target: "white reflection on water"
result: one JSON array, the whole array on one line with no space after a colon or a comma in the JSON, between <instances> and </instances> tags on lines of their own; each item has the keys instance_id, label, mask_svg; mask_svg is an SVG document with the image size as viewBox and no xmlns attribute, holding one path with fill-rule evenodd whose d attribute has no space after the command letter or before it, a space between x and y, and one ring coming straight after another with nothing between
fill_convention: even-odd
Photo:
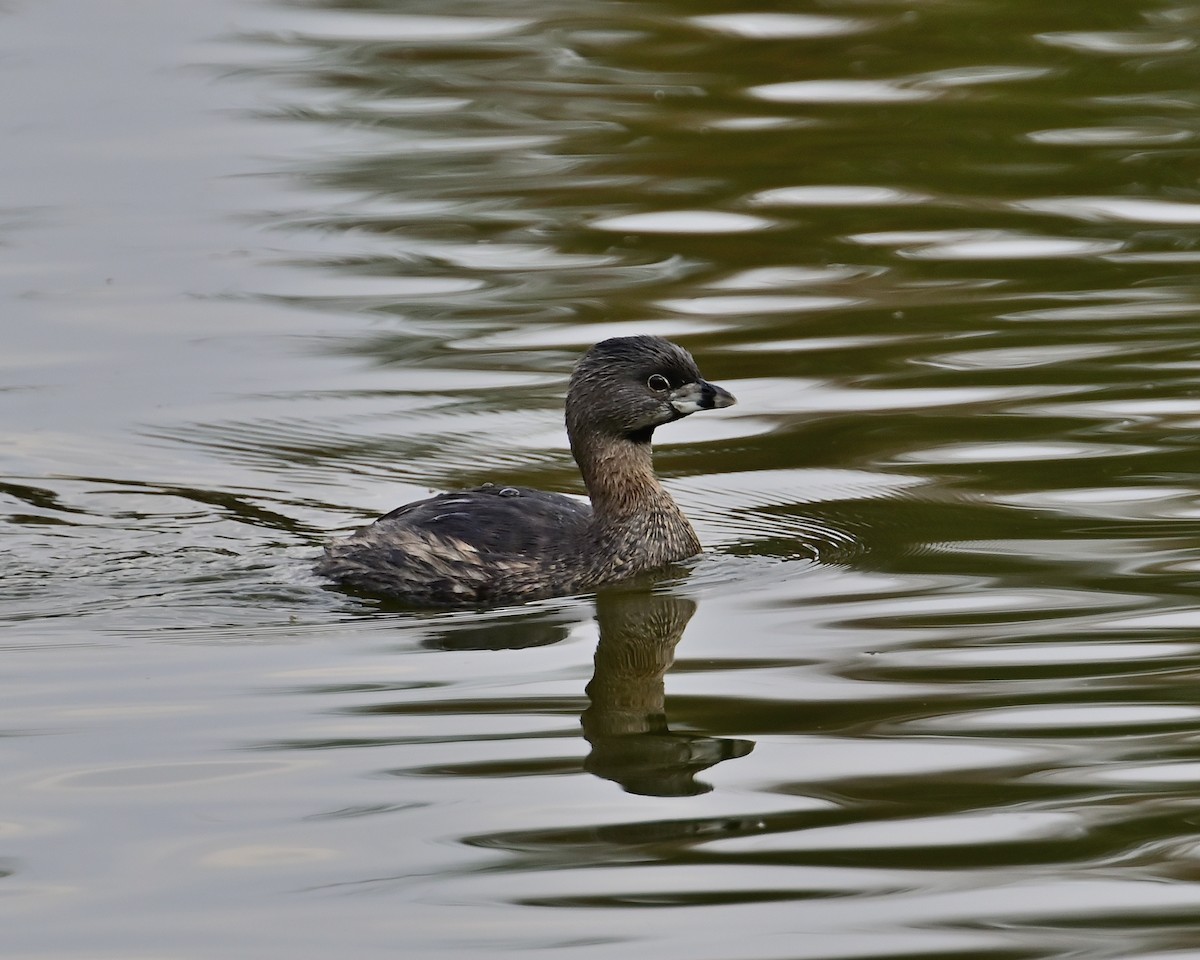
<instances>
[{"instance_id":1,"label":"white reflection on water","mask_svg":"<svg viewBox=\"0 0 1200 960\"><path fill-rule=\"evenodd\" d=\"M838 36L867 31L874 25L871 20L805 14L753 12L720 14L691 17L691 22L710 30L753 39L793 39Z\"/></svg>"},{"instance_id":2,"label":"white reflection on water","mask_svg":"<svg viewBox=\"0 0 1200 960\"><path fill-rule=\"evenodd\" d=\"M1084 220L1109 220L1165 224L1200 224L1200 204L1147 198L1099 197L1081 196L1077 197L1054 197L1024 200L1014 203L1015 208L1044 213L1058 214Z\"/></svg>"},{"instance_id":3,"label":"white reflection on water","mask_svg":"<svg viewBox=\"0 0 1200 960\"><path fill-rule=\"evenodd\" d=\"M912 650L889 653L886 658L888 665L983 667L1025 665L1111 663L1164 660L1195 656L1200 650L1195 644L1152 642L1127 643L1115 642L1100 643L1094 640L1080 641L1073 643L1019 642L1006 645Z\"/></svg>"},{"instance_id":4,"label":"white reflection on water","mask_svg":"<svg viewBox=\"0 0 1200 960\"><path fill-rule=\"evenodd\" d=\"M756 86L747 91L749 96L767 101L803 104L892 104L925 102L971 88L993 84L1029 81L1044 77L1054 72L1050 67L988 66L961 67L886 80L846 79L823 79L801 80Z\"/></svg>"},{"instance_id":5,"label":"white reflection on water","mask_svg":"<svg viewBox=\"0 0 1200 960\"><path fill-rule=\"evenodd\" d=\"M747 405L743 397L749 398L751 408L760 414L797 413L802 412L915 410L978 404L982 405L1044 396L1048 388L1032 386L1010 387L989 387L977 386L895 389L866 386L858 388L796 377L791 379L786 389L780 381L761 379L731 381L733 389L743 405ZM1026 459L1025 448L1033 456L1039 456L1037 447L999 448L987 457ZM898 456L901 461L946 462L935 452L922 452ZM1056 457L1060 451L1074 448L1062 445L1039 455ZM976 454L976 447L966 447L964 457L971 460ZM978 452L990 451L990 446L980 445ZM1048 392L1071 392L1065 388L1056 388ZM1079 452L1078 456L1106 454Z\"/></svg>"},{"instance_id":6,"label":"white reflection on water","mask_svg":"<svg viewBox=\"0 0 1200 960\"><path fill-rule=\"evenodd\" d=\"M679 299L668 299L657 302L657 306L678 313L701 316L730 316L777 313L791 314L808 311L825 311L853 305L861 301L846 297L830 297L791 295L711 295Z\"/></svg>"},{"instance_id":7,"label":"white reflection on water","mask_svg":"<svg viewBox=\"0 0 1200 960\"><path fill-rule=\"evenodd\" d=\"M1085 706L1034 705L955 714L948 716L909 721L907 725L919 729L944 730L950 727L966 730L983 730L991 732L1013 732L1027 730L1075 729L1102 731L1106 728L1129 728L1186 725L1200 719L1200 707L1173 704L1153 705L1133 705L1122 703L1106 703Z\"/></svg>"},{"instance_id":8,"label":"white reflection on water","mask_svg":"<svg viewBox=\"0 0 1200 960\"><path fill-rule=\"evenodd\" d=\"M853 279L882 274L884 270L833 264L827 265L783 266L764 266L738 271L710 282L706 286L716 289L755 290L771 290L791 288L798 288L827 283L834 284ZM737 345L745 349L753 349L759 345L755 342Z\"/></svg>"},{"instance_id":9,"label":"white reflection on water","mask_svg":"<svg viewBox=\"0 0 1200 960\"><path fill-rule=\"evenodd\" d=\"M1035 131L1026 135L1034 143L1083 147L1106 146L1146 146L1185 142L1194 139L1197 135L1195 131L1173 127L1144 125L1140 126L1102 126L1050 129Z\"/></svg>"},{"instance_id":10,"label":"white reflection on water","mask_svg":"<svg viewBox=\"0 0 1200 960\"><path fill-rule=\"evenodd\" d=\"M1200 491L1182 487L1176 488L1164 487L1160 488L1131 486L1123 489L1101 488L1081 488L996 495L995 500L1020 506L1062 511L1071 515L1133 519L1138 518L1165 518L1195 515L1197 501L1200 497Z\"/></svg>"},{"instance_id":11,"label":"white reflection on water","mask_svg":"<svg viewBox=\"0 0 1200 960\"><path fill-rule=\"evenodd\" d=\"M653 321L634 321L599 323L581 327L577 325L527 325L477 337L460 339L451 345L452 349L473 351L508 350L519 348L556 347L563 345L583 347L607 338L638 335L679 336L689 333L718 331L727 329L727 324L717 321L661 319Z\"/></svg>"},{"instance_id":12,"label":"white reflection on water","mask_svg":"<svg viewBox=\"0 0 1200 960\"><path fill-rule=\"evenodd\" d=\"M983 236L969 240L957 240L942 244L933 244L900 251L900 255L912 259L949 260L993 260L1086 257L1120 250L1124 244L1119 241L1092 240L997 233L991 236Z\"/></svg>"},{"instance_id":13,"label":"white reflection on water","mask_svg":"<svg viewBox=\"0 0 1200 960\"><path fill-rule=\"evenodd\" d=\"M1051 46L1087 53L1109 56L1138 56L1189 52L1195 48L1196 42L1191 38L1151 31L1139 32L1064 31L1037 34L1034 39Z\"/></svg>"},{"instance_id":14,"label":"white reflection on water","mask_svg":"<svg viewBox=\"0 0 1200 960\"><path fill-rule=\"evenodd\" d=\"M591 221L591 228L611 232L705 234L734 234L767 229L773 225L772 220L748 215L718 211L694 210L678 210L633 214Z\"/></svg>"},{"instance_id":15,"label":"white reflection on water","mask_svg":"<svg viewBox=\"0 0 1200 960\"><path fill-rule=\"evenodd\" d=\"M782 187L761 191L748 197L748 202L754 205L769 206L863 206L898 205L922 203L930 199L927 195L886 187L846 185L815 185L807 186Z\"/></svg>"},{"instance_id":16,"label":"white reflection on water","mask_svg":"<svg viewBox=\"0 0 1200 960\"><path fill-rule=\"evenodd\" d=\"M960 370L985 369L1024 369L1055 365L1073 361L1127 354L1129 349L1128 344L1114 344L1108 345L1088 343L1061 345L1033 345L1009 348L990 348L949 352L930 357L926 362L933 365Z\"/></svg>"},{"instance_id":17,"label":"white reflection on water","mask_svg":"<svg viewBox=\"0 0 1200 960\"><path fill-rule=\"evenodd\" d=\"M1200 782L1200 762L1179 762L1173 763L1115 765L1081 772L1084 777L1095 782L1125 783L1135 786L1161 784L1194 784Z\"/></svg>"},{"instance_id":18,"label":"white reflection on water","mask_svg":"<svg viewBox=\"0 0 1200 960\"><path fill-rule=\"evenodd\" d=\"M774 102L805 104L860 104L911 103L932 100L938 96L937 90L906 85L901 81L871 80L802 80L763 85L751 88L748 93L751 97Z\"/></svg>"},{"instance_id":19,"label":"white reflection on water","mask_svg":"<svg viewBox=\"0 0 1200 960\"><path fill-rule=\"evenodd\" d=\"M925 260L998 260L1088 257L1120 250L1124 245L1121 241L1040 236L1013 231L987 230L953 230L949 231L904 231L851 235L848 240L869 246L897 246L899 255L910 259Z\"/></svg>"},{"instance_id":20,"label":"white reflection on water","mask_svg":"<svg viewBox=\"0 0 1200 960\"><path fill-rule=\"evenodd\" d=\"M391 42L422 44L453 43L502 37L531 26L535 20L479 16L448 16L401 14L374 14L357 11L320 11L296 10L287 19L288 27L299 36L326 42L330 41Z\"/></svg>"},{"instance_id":21,"label":"white reflection on water","mask_svg":"<svg viewBox=\"0 0 1200 960\"><path fill-rule=\"evenodd\" d=\"M935 464L1045 461L1110 457L1130 457L1152 452L1152 448L1123 444L1101 443L1068 443L1062 442L1028 443L997 442L982 444L958 444L905 452L897 457L898 461Z\"/></svg>"}]
</instances>

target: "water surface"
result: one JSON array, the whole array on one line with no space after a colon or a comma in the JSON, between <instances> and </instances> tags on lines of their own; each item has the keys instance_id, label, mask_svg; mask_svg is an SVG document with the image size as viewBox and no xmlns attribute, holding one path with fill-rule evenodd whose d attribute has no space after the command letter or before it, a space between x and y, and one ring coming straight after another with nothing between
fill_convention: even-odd
<instances>
[{"instance_id":1,"label":"water surface","mask_svg":"<svg viewBox=\"0 0 1200 960\"><path fill-rule=\"evenodd\" d=\"M729 4L311 2L83 5L52 0L0 7L3 151L0 195L2 628L0 887L6 954L15 958L497 956L717 958L1176 958L1199 955L1200 615L1196 266L1200 261L1198 14L1189 5L1004 2ZM656 462L709 549L659 587L496 610L420 614L341 595L308 573L323 540L411 498L491 480L581 492L560 421L570 364L595 339L638 331L677 337L740 404L660 431Z\"/></svg>"}]
</instances>

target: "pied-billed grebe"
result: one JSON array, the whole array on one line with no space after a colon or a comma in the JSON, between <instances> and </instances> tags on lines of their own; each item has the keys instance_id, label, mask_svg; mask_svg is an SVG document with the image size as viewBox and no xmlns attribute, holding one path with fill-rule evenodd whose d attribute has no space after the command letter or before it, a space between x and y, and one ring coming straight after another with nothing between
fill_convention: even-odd
<instances>
[{"instance_id":1,"label":"pied-billed grebe","mask_svg":"<svg viewBox=\"0 0 1200 960\"><path fill-rule=\"evenodd\" d=\"M727 390L704 381L690 353L661 337L637 336L607 339L588 350L572 372L566 400L566 424L571 447L591 499L591 505L566 496L520 487L486 485L472 490L443 494L397 508L349 537L330 544L316 571L361 592L398 598L418 606L454 606L508 603L589 591L688 558L700 552L700 543L688 520L657 479L652 466L651 438L655 428L700 410L728 407L736 400Z\"/></svg>"}]
</instances>

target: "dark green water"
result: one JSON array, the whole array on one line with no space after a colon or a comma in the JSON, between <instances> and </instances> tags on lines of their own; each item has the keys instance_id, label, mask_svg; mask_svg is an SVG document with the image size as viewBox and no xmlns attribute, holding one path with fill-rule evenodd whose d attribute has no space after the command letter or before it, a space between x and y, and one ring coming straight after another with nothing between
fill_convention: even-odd
<instances>
[{"instance_id":1,"label":"dark green water","mask_svg":"<svg viewBox=\"0 0 1200 960\"><path fill-rule=\"evenodd\" d=\"M93 3L0 4L0 425L0 780L0 913L5 960L357 957L781 960L785 958L1200 958L1200 355L1200 13L1192 4L999 2L767 4L571 2ZM580 493L560 421L565 378L578 352L601 337L636 331L678 338L740 405L660 431L657 461L709 550L660 589L476 613L408 614L341 596L307 572L325 538L425 492L500 480Z\"/></svg>"}]
</instances>

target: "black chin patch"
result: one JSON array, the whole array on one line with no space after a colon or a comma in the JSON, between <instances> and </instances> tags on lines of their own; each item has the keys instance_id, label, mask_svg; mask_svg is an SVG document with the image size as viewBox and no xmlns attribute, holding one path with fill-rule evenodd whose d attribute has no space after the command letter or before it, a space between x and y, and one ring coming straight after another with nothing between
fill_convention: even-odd
<instances>
[{"instance_id":1,"label":"black chin patch","mask_svg":"<svg viewBox=\"0 0 1200 960\"><path fill-rule=\"evenodd\" d=\"M627 434L627 439L634 443L641 444L651 444L654 427L648 427Z\"/></svg>"}]
</instances>

